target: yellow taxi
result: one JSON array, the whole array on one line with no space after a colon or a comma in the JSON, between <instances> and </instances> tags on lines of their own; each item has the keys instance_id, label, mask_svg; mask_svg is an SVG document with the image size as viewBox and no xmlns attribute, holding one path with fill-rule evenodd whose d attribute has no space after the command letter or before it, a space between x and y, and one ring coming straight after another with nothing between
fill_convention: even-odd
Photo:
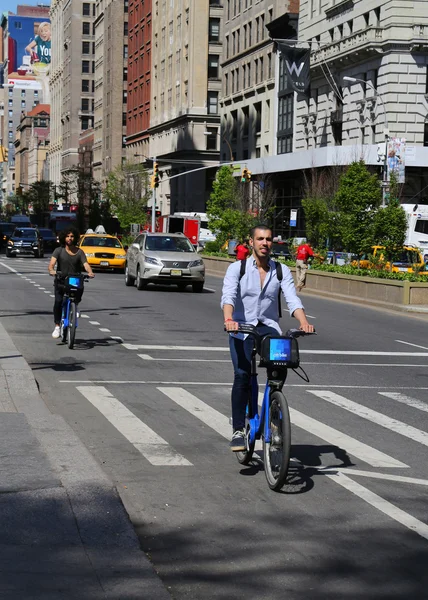
<instances>
[{"instance_id":1,"label":"yellow taxi","mask_svg":"<svg viewBox=\"0 0 428 600\"><path fill-rule=\"evenodd\" d=\"M123 272L125 267L126 257L126 250L117 237L104 233L87 233L80 237L79 246L86 255L88 262L92 268L101 269L113 269Z\"/></svg>"},{"instance_id":2,"label":"yellow taxi","mask_svg":"<svg viewBox=\"0 0 428 600\"><path fill-rule=\"evenodd\" d=\"M373 246L371 255L363 255L358 263L357 259L352 261L352 266L358 266L363 269L379 269L390 270L393 272L405 272L414 273L416 270L421 275L428 275L426 268L425 262L421 253L415 246L404 246L396 250L392 256L392 269L390 262L386 260L385 249L383 246Z\"/></svg>"}]
</instances>

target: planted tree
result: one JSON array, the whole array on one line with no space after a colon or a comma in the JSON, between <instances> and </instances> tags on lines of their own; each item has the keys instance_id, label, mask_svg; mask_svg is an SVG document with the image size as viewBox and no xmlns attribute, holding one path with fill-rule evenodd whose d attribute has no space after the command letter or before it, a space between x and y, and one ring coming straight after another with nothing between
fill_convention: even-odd
<instances>
[{"instance_id":1,"label":"planted tree","mask_svg":"<svg viewBox=\"0 0 428 600\"><path fill-rule=\"evenodd\" d=\"M117 166L108 176L106 186L103 195L106 200L109 204L112 213L116 215L122 228L129 229L132 223L145 224L147 220L147 206L151 193L149 186L149 178L147 170L140 164L136 164L128 161L121 165Z\"/></svg>"},{"instance_id":2,"label":"planted tree","mask_svg":"<svg viewBox=\"0 0 428 600\"><path fill-rule=\"evenodd\" d=\"M336 218L336 226L344 247L349 251L360 257L364 253L370 251L375 239L375 216L380 206L382 197L380 183L376 175L369 172L363 160L351 163L346 171L340 178L339 187L334 199L339 213Z\"/></svg>"}]
</instances>

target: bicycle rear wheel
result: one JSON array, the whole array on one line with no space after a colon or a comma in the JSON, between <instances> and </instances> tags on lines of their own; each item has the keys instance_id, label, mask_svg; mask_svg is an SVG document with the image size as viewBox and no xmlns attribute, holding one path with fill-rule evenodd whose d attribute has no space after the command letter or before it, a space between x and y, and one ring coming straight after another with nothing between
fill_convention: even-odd
<instances>
[{"instance_id":1,"label":"bicycle rear wheel","mask_svg":"<svg viewBox=\"0 0 428 600\"><path fill-rule=\"evenodd\" d=\"M271 434L271 440L268 444L264 438L263 443L265 470L266 479L270 488L275 491L279 491L285 483L288 471L290 458L291 436L291 426L288 405L285 397L282 392L276 390L271 394L269 412L268 426Z\"/></svg>"},{"instance_id":2,"label":"bicycle rear wheel","mask_svg":"<svg viewBox=\"0 0 428 600\"><path fill-rule=\"evenodd\" d=\"M69 322L67 334L67 342L69 349L73 349L75 339L76 321L76 307L75 303L71 300L69 307L68 322Z\"/></svg>"},{"instance_id":3,"label":"bicycle rear wheel","mask_svg":"<svg viewBox=\"0 0 428 600\"><path fill-rule=\"evenodd\" d=\"M244 451L235 452L238 462L243 465L248 465L251 461L254 451L255 445L255 441L249 444L250 420L253 416L251 392L250 392L246 409L245 426L246 439L247 449Z\"/></svg>"}]
</instances>

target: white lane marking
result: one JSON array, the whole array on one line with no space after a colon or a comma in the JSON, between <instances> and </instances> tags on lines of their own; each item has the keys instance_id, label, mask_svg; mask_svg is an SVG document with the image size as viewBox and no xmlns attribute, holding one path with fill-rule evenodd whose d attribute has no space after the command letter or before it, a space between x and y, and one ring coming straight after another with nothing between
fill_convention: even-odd
<instances>
[{"instance_id":1,"label":"white lane marking","mask_svg":"<svg viewBox=\"0 0 428 600\"><path fill-rule=\"evenodd\" d=\"M39 287L40 292L41 291L45 291L45 288L43 287Z\"/></svg>"},{"instance_id":2,"label":"white lane marking","mask_svg":"<svg viewBox=\"0 0 428 600\"><path fill-rule=\"evenodd\" d=\"M36 288L37 287L41 289L41 288L40 284L34 284Z\"/></svg>"},{"instance_id":3,"label":"white lane marking","mask_svg":"<svg viewBox=\"0 0 428 600\"><path fill-rule=\"evenodd\" d=\"M81 380L74 379L70 380L59 380L60 383L83 383L106 384L134 384L138 385L142 384L165 385L174 385L181 386L185 385L210 386L232 387L231 381L227 382L185 381L168 381L132 380ZM323 388L345 389L370 390L386 389L390 386L361 386L339 385L324 385L312 384L312 387ZM293 384L287 383L287 388L307 388L311 387L311 384ZM394 389L409 390L418 390L423 391L428 390L428 387L412 387L398 387Z\"/></svg>"},{"instance_id":4,"label":"white lane marking","mask_svg":"<svg viewBox=\"0 0 428 600\"><path fill-rule=\"evenodd\" d=\"M144 360L151 360L151 361L155 360L158 362L162 361L185 362L189 363L190 362L199 362L222 363L230 363L230 359L204 359L182 358L154 358L149 355L145 354L136 355Z\"/></svg>"},{"instance_id":5,"label":"white lane marking","mask_svg":"<svg viewBox=\"0 0 428 600\"><path fill-rule=\"evenodd\" d=\"M102 332L111 332L111 330L107 328L100 328L98 329Z\"/></svg>"},{"instance_id":6,"label":"white lane marking","mask_svg":"<svg viewBox=\"0 0 428 600\"><path fill-rule=\"evenodd\" d=\"M116 340L122 342L123 342L123 339L119 336L110 336L111 339Z\"/></svg>"},{"instance_id":7,"label":"white lane marking","mask_svg":"<svg viewBox=\"0 0 428 600\"><path fill-rule=\"evenodd\" d=\"M4 267L10 271L16 274L19 274L19 272L13 268L6 264L2 262L0 262L0 265Z\"/></svg>"},{"instance_id":8,"label":"white lane marking","mask_svg":"<svg viewBox=\"0 0 428 600\"><path fill-rule=\"evenodd\" d=\"M327 475L327 477L354 494L378 510L417 534L422 537L428 540L428 525L420 521L373 492L351 479L340 471L336 474Z\"/></svg>"},{"instance_id":9,"label":"white lane marking","mask_svg":"<svg viewBox=\"0 0 428 600\"><path fill-rule=\"evenodd\" d=\"M356 457L360 459L374 467L387 468L410 468L406 464L340 431L333 428L294 409L289 406L290 417L292 424L314 435ZM263 400L263 392L259 392L258 402L260 407Z\"/></svg>"},{"instance_id":10,"label":"white lane marking","mask_svg":"<svg viewBox=\"0 0 428 600\"><path fill-rule=\"evenodd\" d=\"M426 347L419 345L404 341L400 340L395 340L396 342L407 345L418 348L428 350L428 347Z\"/></svg>"},{"instance_id":11,"label":"white lane marking","mask_svg":"<svg viewBox=\"0 0 428 600\"><path fill-rule=\"evenodd\" d=\"M359 351L347 351L325 350L315 350L299 349L300 354L328 355L332 355L336 356L340 355L357 356L381 356L414 357L428 357L428 352L389 352L367 351L363 350ZM226 346L222 347L212 347L165 345L141 344L131 344L127 343L122 345L129 350L167 350L190 351L225 352L229 352L229 347Z\"/></svg>"},{"instance_id":12,"label":"white lane marking","mask_svg":"<svg viewBox=\"0 0 428 600\"><path fill-rule=\"evenodd\" d=\"M51 294L50 295L51 298L55 298L55 295Z\"/></svg>"},{"instance_id":13,"label":"white lane marking","mask_svg":"<svg viewBox=\"0 0 428 600\"><path fill-rule=\"evenodd\" d=\"M50 291L45 290L44 293L46 294L50 294Z\"/></svg>"},{"instance_id":14,"label":"white lane marking","mask_svg":"<svg viewBox=\"0 0 428 600\"><path fill-rule=\"evenodd\" d=\"M332 404L340 407L354 414L392 431L419 443L428 447L428 433L378 412L350 400L333 392L317 390L308 390L308 392Z\"/></svg>"},{"instance_id":15,"label":"white lane marking","mask_svg":"<svg viewBox=\"0 0 428 600\"><path fill-rule=\"evenodd\" d=\"M204 286L204 290L205 290L216 293L218 291L216 290L215 289Z\"/></svg>"},{"instance_id":16,"label":"white lane marking","mask_svg":"<svg viewBox=\"0 0 428 600\"><path fill-rule=\"evenodd\" d=\"M81 314L81 318L89 319L90 318L89 315L83 314Z\"/></svg>"},{"instance_id":17,"label":"white lane marking","mask_svg":"<svg viewBox=\"0 0 428 600\"><path fill-rule=\"evenodd\" d=\"M88 322L92 325L100 325L100 323L96 321L90 321Z\"/></svg>"},{"instance_id":18,"label":"white lane marking","mask_svg":"<svg viewBox=\"0 0 428 600\"><path fill-rule=\"evenodd\" d=\"M397 392L377 392L381 395L397 401L401 403L405 404L413 408L426 412L428 412L428 404L424 402L401 393Z\"/></svg>"},{"instance_id":19,"label":"white lane marking","mask_svg":"<svg viewBox=\"0 0 428 600\"><path fill-rule=\"evenodd\" d=\"M153 465L158 466L192 466L192 463L175 451L166 441L139 419L110 393L105 387L91 386L77 386L78 391L93 404L108 421Z\"/></svg>"},{"instance_id":20,"label":"white lane marking","mask_svg":"<svg viewBox=\"0 0 428 600\"><path fill-rule=\"evenodd\" d=\"M182 388L158 387L157 389L208 426L216 431L226 439L230 439L231 435L231 427L229 423L229 418L224 415L215 409L211 407L189 392Z\"/></svg>"},{"instance_id":21,"label":"white lane marking","mask_svg":"<svg viewBox=\"0 0 428 600\"><path fill-rule=\"evenodd\" d=\"M428 480L422 479L391 474L371 472L369 471L355 470L352 468L346 468L346 474L350 476L354 476L370 478L382 480L393 481L399 483L405 483L424 486L428 486ZM328 473L328 470L332 470L341 469L340 467L324 467L318 468L316 467L319 472L324 472ZM307 468L313 469L312 466ZM341 473L345 471L340 470Z\"/></svg>"},{"instance_id":22,"label":"white lane marking","mask_svg":"<svg viewBox=\"0 0 428 600\"><path fill-rule=\"evenodd\" d=\"M28 281L32 284L35 284L35 281L30 280Z\"/></svg>"}]
</instances>

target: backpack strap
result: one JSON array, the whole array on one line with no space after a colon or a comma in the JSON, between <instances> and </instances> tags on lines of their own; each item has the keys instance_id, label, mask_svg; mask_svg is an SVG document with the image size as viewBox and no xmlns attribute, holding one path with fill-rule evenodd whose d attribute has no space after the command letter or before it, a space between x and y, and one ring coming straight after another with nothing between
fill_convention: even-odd
<instances>
[{"instance_id":1,"label":"backpack strap","mask_svg":"<svg viewBox=\"0 0 428 600\"><path fill-rule=\"evenodd\" d=\"M241 280L245 273L246 269L246 259L242 259L244 260L241 260L240 271L239 281Z\"/></svg>"},{"instance_id":2,"label":"backpack strap","mask_svg":"<svg viewBox=\"0 0 428 600\"><path fill-rule=\"evenodd\" d=\"M283 274L281 262L275 261L275 264L277 276L278 281L281 282L283 278ZM281 286L278 293L278 310L279 318L283 317L282 316L281 297Z\"/></svg>"}]
</instances>

